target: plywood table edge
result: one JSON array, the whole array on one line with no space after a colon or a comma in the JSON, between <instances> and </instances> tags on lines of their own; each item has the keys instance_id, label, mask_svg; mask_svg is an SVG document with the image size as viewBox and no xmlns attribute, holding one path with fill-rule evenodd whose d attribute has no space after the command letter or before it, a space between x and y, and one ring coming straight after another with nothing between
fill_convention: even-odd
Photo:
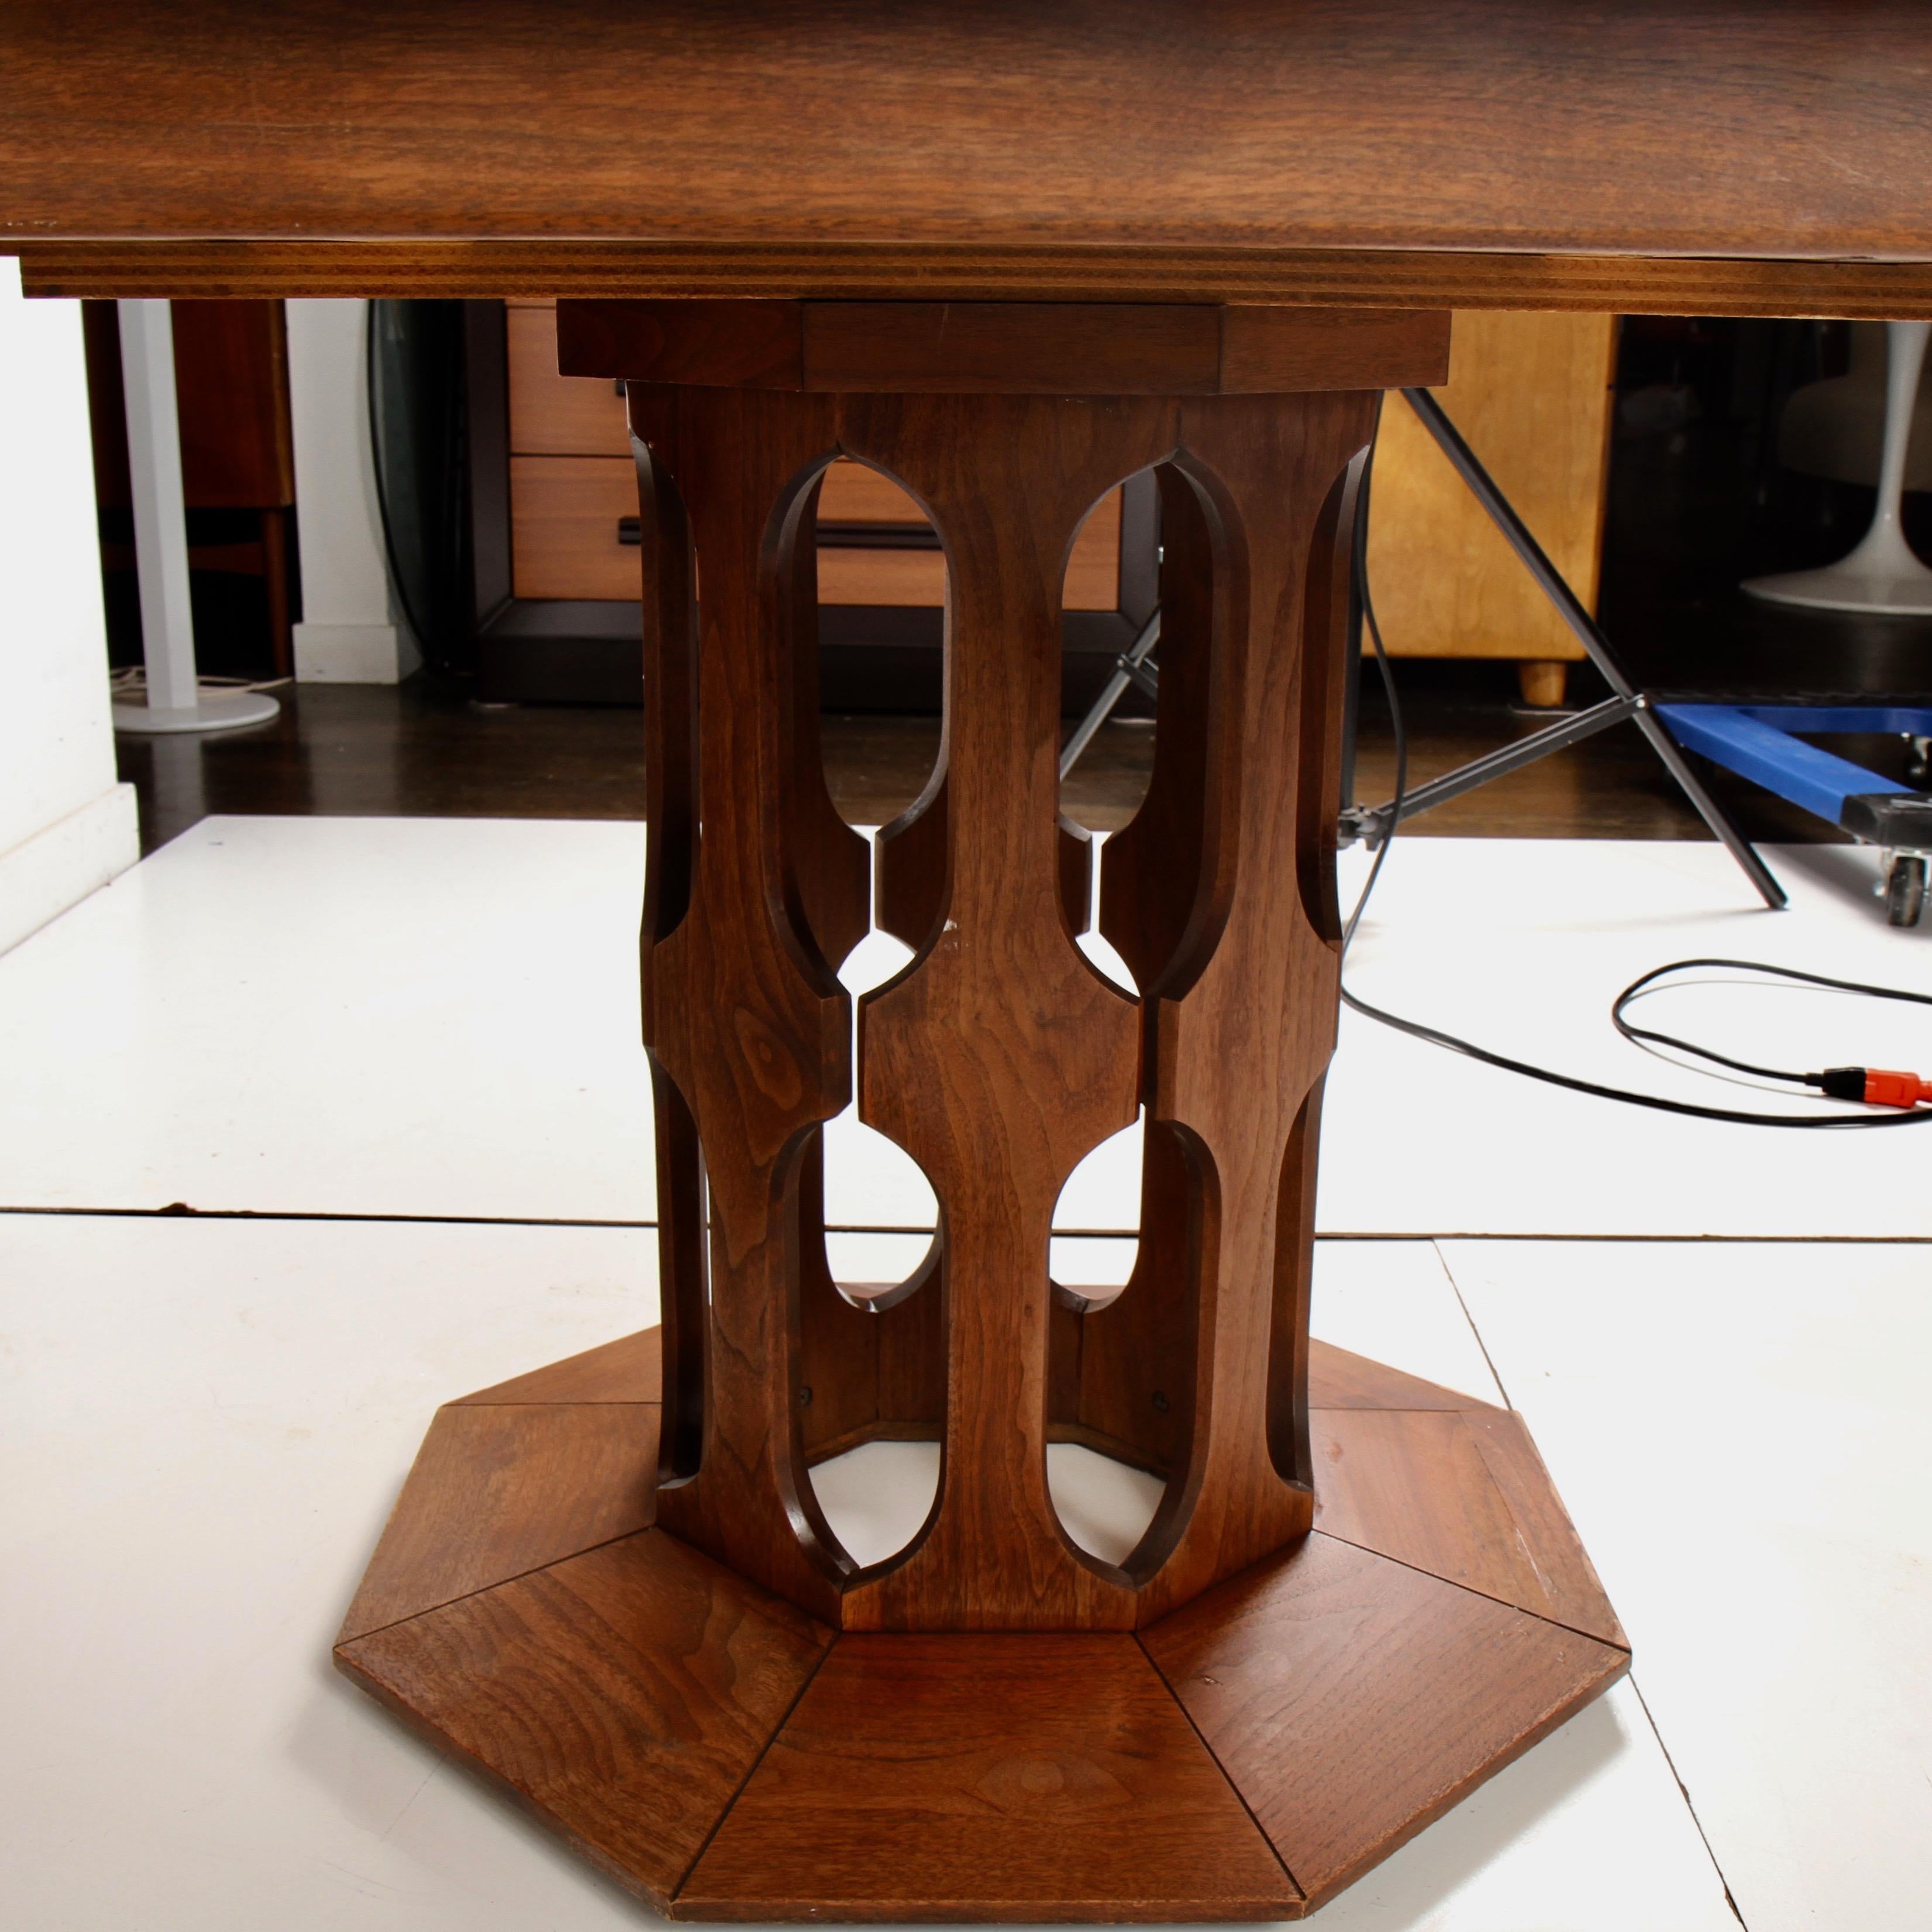
<instances>
[{"instance_id":1,"label":"plywood table edge","mask_svg":"<svg viewBox=\"0 0 1932 1932\"><path fill-rule=\"evenodd\" d=\"M772 242L684 244L646 238L563 236L514 239L363 236L335 238L11 237L29 296L430 296L544 300L561 295L614 297L1172 302L1410 308L1419 307L1893 320L1932 316L1932 260L1790 256L1615 255L1479 250L1292 248L1240 246Z\"/></svg>"}]
</instances>

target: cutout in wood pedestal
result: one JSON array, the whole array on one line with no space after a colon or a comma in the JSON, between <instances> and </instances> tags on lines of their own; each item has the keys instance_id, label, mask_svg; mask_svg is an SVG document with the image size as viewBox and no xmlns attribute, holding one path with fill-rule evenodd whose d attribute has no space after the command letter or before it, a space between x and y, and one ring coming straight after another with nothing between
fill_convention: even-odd
<instances>
[{"instance_id":1,"label":"cutout in wood pedestal","mask_svg":"<svg viewBox=\"0 0 1932 1932\"><path fill-rule=\"evenodd\" d=\"M658 1331L649 1330L448 1405L439 1412L337 1643L338 1666L441 1748L511 1794L657 1910L679 1919L1282 1920L1310 1912L1615 1681L1628 1666L1625 1640L1516 1416L1339 1350L1312 1344L1310 1392L1322 1501L1313 1532L1137 1634L840 1635L652 1527ZM490 1433L487 1456L464 1446L474 1428Z\"/></svg>"}]
</instances>

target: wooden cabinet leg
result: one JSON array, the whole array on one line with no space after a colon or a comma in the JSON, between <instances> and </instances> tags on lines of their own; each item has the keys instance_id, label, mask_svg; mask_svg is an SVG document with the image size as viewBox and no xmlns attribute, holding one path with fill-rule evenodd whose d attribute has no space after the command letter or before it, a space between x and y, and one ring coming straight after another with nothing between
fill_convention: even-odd
<instances>
[{"instance_id":1,"label":"wooden cabinet leg","mask_svg":"<svg viewBox=\"0 0 1932 1932\"><path fill-rule=\"evenodd\" d=\"M1551 661L1520 661L1516 666L1521 698L1526 705L1540 708L1559 708L1564 704L1569 665L1562 660Z\"/></svg>"}]
</instances>

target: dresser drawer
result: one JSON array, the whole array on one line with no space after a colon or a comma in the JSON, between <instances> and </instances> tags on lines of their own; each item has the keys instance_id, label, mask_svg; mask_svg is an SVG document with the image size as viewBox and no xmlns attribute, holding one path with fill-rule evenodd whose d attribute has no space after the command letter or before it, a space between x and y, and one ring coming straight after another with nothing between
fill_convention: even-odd
<instances>
[{"instance_id":1,"label":"dresser drawer","mask_svg":"<svg viewBox=\"0 0 1932 1932\"><path fill-rule=\"evenodd\" d=\"M512 590L517 598L639 601L642 597L641 549L620 541L619 523L639 514L635 470L629 458L524 455L512 456L510 464Z\"/></svg>"},{"instance_id":2,"label":"dresser drawer","mask_svg":"<svg viewBox=\"0 0 1932 1932\"><path fill-rule=\"evenodd\" d=\"M629 458L519 454L510 461L513 592L518 598L637 601L642 595L640 548L621 541L620 525L638 515L634 470ZM822 544L818 556L820 602L832 604L938 606L944 602L944 559L937 550ZM914 500L888 478L861 465L841 460L829 470L819 506L821 523L914 526L924 523ZM1120 542L1120 504L1118 490L1099 505L1076 541L1066 582L1066 608L1093 610L1116 608Z\"/></svg>"},{"instance_id":3,"label":"dresser drawer","mask_svg":"<svg viewBox=\"0 0 1932 1932\"><path fill-rule=\"evenodd\" d=\"M554 305L509 304L506 310L511 452L514 454L628 457L629 446L625 400L616 385L608 379L562 376L557 373L557 342Z\"/></svg>"}]
</instances>

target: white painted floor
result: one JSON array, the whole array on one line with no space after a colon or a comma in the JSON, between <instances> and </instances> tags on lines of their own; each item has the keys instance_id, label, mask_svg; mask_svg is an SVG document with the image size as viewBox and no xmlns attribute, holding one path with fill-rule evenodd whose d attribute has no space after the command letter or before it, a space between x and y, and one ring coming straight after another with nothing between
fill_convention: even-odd
<instances>
[{"instance_id":1,"label":"white painted floor","mask_svg":"<svg viewBox=\"0 0 1932 1932\"><path fill-rule=\"evenodd\" d=\"M632 954L641 836L621 824L212 819L0 960L0 1210L152 1210L178 1200L263 1219L0 1210L0 1932L620 1927L640 1912L395 1726L327 1667L333 1629L436 1402L644 1324L656 1310L651 1234L650 1215L650 1152ZM1316 1922L1354 1932L1701 1932L1734 1926L1726 1884L1750 1932L1922 1928L1932 1892L1931 1248L1896 1238L1932 1235L1932 1132L1813 1136L1682 1125L1534 1088L1350 1022L1330 1092L1322 1220L1336 1232L1445 1238L1328 1240L1318 1252L1316 1333L1525 1412L1636 1645L1634 1676L1378 1870ZM1369 998L1587 1073L1758 1104L1622 1047L1602 1018L1610 993L1646 964L1694 952L1738 952L1924 986L1932 933L1899 934L1834 877L1869 862L1834 848L1774 853L1796 910L1761 916L1715 848L1421 841L1396 848L1353 971ZM1772 994L1674 1013L1687 1027L1817 1058L1932 1066L1932 1041L1907 1011ZM834 1217L864 1228L916 1221L923 1184L848 1125L834 1164ZM919 1480L913 1470L822 1477L853 1534L890 1536ZM1132 1151L1114 1147L1069 1186L1064 1226L1118 1228L1132 1215ZM916 1237L848 1233L841 1266L879 1277L916 1259ZM1054 1262L1070 1280L1120 1279L1130 1241L1067 1239ZM1089 1489L1091 1534L1119 1535L1132 1497Z\"/></svg>"},{"instance_id":2,"label":"white painted floor","mask_svg":"<svg viewBox=\"0 0 1932 1932\"><path fill-rule=\"evenodd\" d=\"M1348 981L1366 1000L1514 1057L1595 1081L1719 1106L1802 1112L1818 1104L1678 1068L1622 1041L1607 1016L1616 993L1650 968L1694 956L1741 957L1932 993L1932 922L1895 931L1870 891L1876 862L1858 848L1807 845L1766 849L1792 899L1789 910L1767 912L1726 854L1714 843L1397 839L1349 962ZM1448 1053L1345 1012L1324 1119L1319 1226L1328 1232L1932 1238L1932 1127L1822 1133L1707 1124L1567 1093ZM1932 1071L1932 1009L1757 983L1656 996L1632 1017L1758 1064L1804 1070L1852 1063Z\"/></svg>"},{"instance_id":3,"label":"white painted floor","mask_svg":"<svg viewBox=\"0 0 1932 1932\"><path fill-rule=\"evenodd\" d=\"M1751 1932L1789 1928L1924 1928L1932 1919L1932 1250L1909 1246L1452 1242L1442 1251L1513 1403L1522 1411L1633 1642L1636 1678Z\"/></svg>"},{"instance_id":4,"label":"white painted floor","mask_svg":"<svg viewBox=\"0 0 1932 1932\"><path fill-rule=\"evenodd\" d=\"M436 1403L638 1325L654 1312L649 1236L634 1230L11 1214L0 1216L0 1805L1 1923L30 1929L428 1932L616 1927L646 1916L389 1720L327 1665L332 1635ZM1473 1932L1624 1932L1639 1896L1646 1927L1718 1932L1731 1925L1719 1880L1634 1694L1622 1685L1399 1854L1325 1915L1330 1927ZM1322 1252L1319 1328L1334 1339L1493 1396L1481 1352L1428 1244L1342 1244Z\"/></svg>"},{"instance_id":5,"label":"white painted floor","mask_svg":"<svg viewBox=\"0 0 1932 1932\"><path fill-rule=\"evenodd\" d=\"M638 1039L635 937L642 868L642 828L614 823L218 817L203 822L0 961L0 1024L8 1088L0 1117L0 1207L134 1208L635 1222L654 1213L646 1070ZM1691 954L1743 952L1832 974L1932 988L1932 928L1894 932L1868 890L1873 861L1851 848L1780 848L1770 855L1792 891L1792 911L1764 914L1719 848L1690 844L1416 839L1395 847L1350 968L1364 996L1526 1058L1598 1078L1722 1104L1778 1106L1780 1096L1686 1072L1622 1043L1606 1018L1613 993L1646 967ZM1714 1126L1582 1098L1486 1069L1346 1014L1326 1110L1320 1224L1325 1232L1932 1238L1931 1130L1838 1135ZM1652 1011L1714 1042L1804 1063L1932 1066L1932 1011L1807 993L1730 990L1654 1002ZM828 1134L829 1217L852 1228L929 1226L931 1192L910 1160L848 1115ZM1068 1183L1060 1220L1070 1228L1122 1228L1131 1222L1138 1172L1131 1133L1095 1153ZM904 950L881 936L866 943L846 975L860 988L895 970ZM903 1240L866 1258L861 1236L849 1262L858 1278L903 1271ZM1086 1279L1122 1279L1130 1255L1116 1249Z\"/></svg>"}]
</instances>

